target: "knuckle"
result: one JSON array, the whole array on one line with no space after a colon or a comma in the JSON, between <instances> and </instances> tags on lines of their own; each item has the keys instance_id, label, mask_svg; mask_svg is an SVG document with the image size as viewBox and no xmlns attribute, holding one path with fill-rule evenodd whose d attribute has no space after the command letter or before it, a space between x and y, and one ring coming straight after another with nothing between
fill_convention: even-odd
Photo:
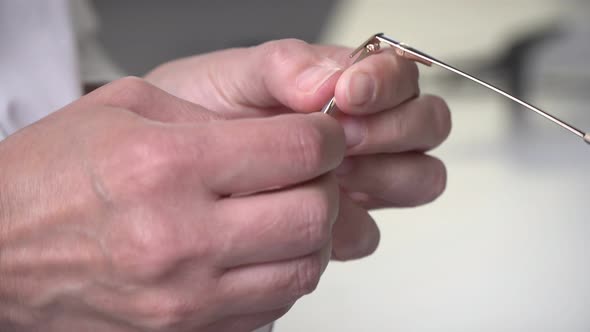
<instances>
[{"instance_id":1,"label":"knuckle","mask_svg":"<svg viewBox=\"0 0 590 332\"><path fill-rule=\"evenodd\" d=\"M140 220L132 223L120 233L125 239L115 239L110 251L111 253L111 262L116 270L133 279L147 281L155 280L165 274L177 264L182 258L181 248L170 244L180 242L177 233L163 220L155 221L156 218L149 217L150 222L142 222L140 217L134 220Z\"/></svg>"},{"instance_id":2,"label":"knuckle","mask_svg":"<svg viewBox=\"0 0 590 332\"><path fill-rule=\"evenodd\" d=\"M294 273L295 282L294 280L295 289L295 293L296 297L300 297L304 295L312 293L318 286L322 271L322 264L320 259L318 255L312 255L301 260L295 266L296 270Z\"/></svg>"},{"instance_id":3,"label":"knuckle","mask_svg":"<svg viewBox=\"0 0 590 332\"><path fill-rule=\"evenodd\" d=\"M134 109L141 105L143 105L151 94L154 88L147 82L139 77L129 76L117 80L107 85L106 89L109 91L109 102L115 104L114 106L130 109Z\"/></svg>"},{"instance_id":4,"label":"knuckle","mask_svg":"<svg viewBox=\"0 0 590 332\"><path fill-rule=\"evenodd\" d=\"M141 78L133 76L129 76L118 79L109 85L113 88L120 90L125 89L130 91L135 94L143 92L149 89L151 85Z\"/></svg>"},{"instance_id":5,"label":"knuckle","mask_svg":"<svg viewBox=\"0 0 590 332\"><path fill-rule=\"evenodd\" d=\"M262 53L269 63L275 68L284 66L291 62L301 58L302 52L308 52L311 48L309 44L301 40L295 39L283 39L281 40L271 41L261 45Z\"/></svg>"},{"instance_id":6,"label":"knuckle","mask_svg":"<svg viewBox=\"0 0 590 332\"><path fill-rule=\"evenodd\" d=\"M173 152L176 151L174 141L164 132L160 130L151 128L143 128L137 130L133 133L129 132L127 137L121 141L117 150L116 155L112 160L115 160L117 165L114 165L117 170L114 181L118 189L128 193L150 195L158 192L157 189L163 189L164 185L177 177L182 164L181 155Z\"/></svg>"}]
</instances>

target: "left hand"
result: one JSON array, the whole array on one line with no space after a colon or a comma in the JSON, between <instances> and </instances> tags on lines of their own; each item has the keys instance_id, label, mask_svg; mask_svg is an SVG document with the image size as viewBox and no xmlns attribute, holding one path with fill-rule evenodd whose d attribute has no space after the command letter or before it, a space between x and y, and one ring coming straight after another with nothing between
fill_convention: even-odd
<instances>
[{"instance_id":1,"label":"left hand","mask_svg":"<svg viewBox=\"0 0 590 332\"><path fill-rule=\"evenodd\" d=\"M349 195L342 195L340 215L333 232L333 257L342 260L359 258L374 252L379 240L379 230L367 210L376 208L417 206L432 201L444 191L446 180L446 171L443 162L424 153L442 143L449 133L451 125L449 108L441 98L433 96L419 96L418 67L412 62L396 56L392 50L384 50L352 65L349 48L311 45L297 40L279 40L251 48L233 49L177 60L160 66L146 76L147 80L172 94L215 111L227 118L269 116L290 112L317 112L335 93L339 113L337 117L345 130L348 148L347 157L337 171L341 188Z\"/></svg>"}]
</instances>

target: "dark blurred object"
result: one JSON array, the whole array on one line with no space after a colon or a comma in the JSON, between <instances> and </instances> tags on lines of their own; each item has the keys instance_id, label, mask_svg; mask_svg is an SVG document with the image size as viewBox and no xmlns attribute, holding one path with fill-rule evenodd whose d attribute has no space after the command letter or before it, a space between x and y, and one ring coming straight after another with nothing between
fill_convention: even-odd
<instances>
[{"instance_id":1,"label":"dark blurred object","mask_svg":"<svg viewBox=\"0 0 590 332\"><path fill-rule=\"evenodd\" d=\"M176 58L230 47L255 45L268 40L283 38L297 38L312 42L317 39L336 0L270 1L257 0L249 1L233 1L177 0L169 1L147 0L92 0L100 21L99 38L111 57L127 74L142 75L158 64Z\"/></svg>"},{"instance_id":2,"label":"dark blurred object","mask_svg":"<svg viewBox=\"0 0 590 332\"><path fill-rule=\"evenodd\" d=\"M529 65L530 60L541 45L553 41L559 37L563 37L558 26L550 26L546 28L539 30L516 39L512 42L504 53L497 61L482 68L485 74L499 73L505 77L508 91L518 98L526 98L527 88L527 80L529 77L527 71L531 69Z\"/></svg>"},{"instance_id":3,"label":"dark blurred object","mask_svg":"<svg viewBox=\"0 0 590 332\"><path fill-rule=\"evenodd\" d=\"M490 61L472 60L457 61L462 64L461 68L477 77L487 80L520 99L526 99L528 90L530 65L531 58L535 57L535 52L543 45L551 42L563 36L558 25L552 25L528 34L516 37L512 40L507 42L505 49L499 51L499 55ZM453 85L464 84L470 84L455 75L444 73L444 79L453 82ZM508 102L516 108L520 107L516 104Z\"/></svg>"}]
</instances>

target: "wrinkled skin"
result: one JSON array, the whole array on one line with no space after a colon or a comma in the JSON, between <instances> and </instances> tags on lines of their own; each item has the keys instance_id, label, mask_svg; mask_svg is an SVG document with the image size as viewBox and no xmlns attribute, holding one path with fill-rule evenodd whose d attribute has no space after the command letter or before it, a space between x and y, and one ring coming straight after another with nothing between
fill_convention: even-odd
<instances>
[{"instance_id":1,"label":"wrinkled skin","mask_svg":"<svg viewBox=\"0 0 590 332\"><path fill-rule=\"evenodd\" d=\"M285 40L246 49L228 50L164 64L146 76L147 81L131 77L111 83L0 142L0 330L31 331L249 331L279 318L302 296L314 290L331 257L343 260L359 258L374 252L380 239L377 227L367 212L371 208L420 205L436 198L444 190L445 172L443 163L423 153L444 141L450 129L449 110L439 98L419 95L416 66L384 51L346 69L348 49L307 45L299 41ZM340 113L337 119L323 114L304 114L318 110L335 92ZM352 79L365 72L365 79Z\"/></svg>"}]
</instances>

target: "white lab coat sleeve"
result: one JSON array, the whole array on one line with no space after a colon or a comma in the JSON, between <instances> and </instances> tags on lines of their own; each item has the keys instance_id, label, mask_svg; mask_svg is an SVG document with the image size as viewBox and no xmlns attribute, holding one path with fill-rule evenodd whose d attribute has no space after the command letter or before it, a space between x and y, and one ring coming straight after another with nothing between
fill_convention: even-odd
<instances>
[{"instance_id":1,"label":"white lab coat sleeve","mask_svg":"<svg viewBox=\"0 0 590 332\"><path fill-rule=\"evenodd\" d=\"M109 60L96 38L97 20L88 2L80 0L42 0L0 0L0 140L73 101L81 95L81 78L89 82L107 81L122 76L122 72ZM272 325L258 329L254 332L268 332L272 330Z\"/></svg>"},{"instance_id":2,"label":"white lab coat sleeve","mask_svg":"<svg viewBox=\"0 0 590 332\"><path fill-rule=\"evenodd\" d=\"M79 97L81 86L79 76L77 51L74 34L71 24L68 0L0 0L0 131L2 136L6 136L60 108Z\"/></svg>"}]
</instances>

